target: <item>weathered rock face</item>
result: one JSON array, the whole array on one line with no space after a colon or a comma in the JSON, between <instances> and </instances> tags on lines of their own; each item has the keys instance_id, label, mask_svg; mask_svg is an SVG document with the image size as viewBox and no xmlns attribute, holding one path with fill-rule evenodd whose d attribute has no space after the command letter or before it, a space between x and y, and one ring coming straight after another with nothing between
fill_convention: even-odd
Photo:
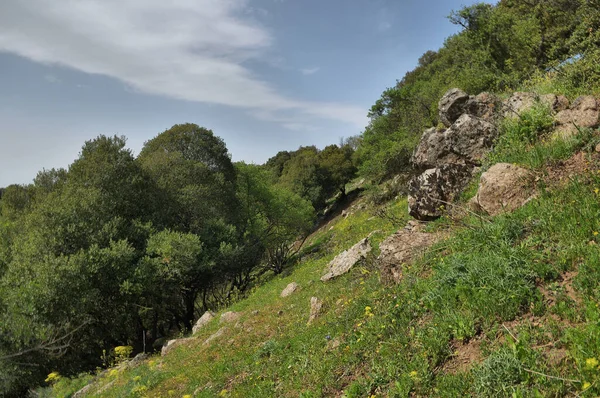
<instances>
[{"instance_id":1,"label":"weathered rock face","mask_svg":"<svg viewBox=\"0 0 600 398\"><path fill-rule=\"evenodd\" d=\"M491 149L498 134L498 130L495 125L481 118L465 113L457 119L453 125L447 130L439 131L433 128L425 131L413 155L412 164L419 169L433 168L445 164L465 164L480 165L482 159Z\"/></svg>"},{"instance_id":2,"label":"weathered rock face","mask_svg":"<svg viewBox=\"0 0 600 398\"><path fill-rule=\"evenodd\" d=\"M535 176L528 170L521 167L506 163L498 163L493 166L481 176L479 188L475 197L471 200L471 204L477 209L481 210L492 216L507 212L513 211L527 203L534 196L534 184Z\"/></svg>"},{"instance_id":3,"label":"weathered rock face","mask_svg":"<svg viewBox=\"0 0 600 398\"><path fill-rule=\"evenodd\" d=\"M197 333L200 329L207 325L215 316L215 314L214 313L210 311L206 311L198 320L194 326L192 330L193 334Z\"/></svg>"},{"instance_id":4,"label":"weathered rock face","mask_svg":"<svg viewBox=\"0 0 600 398\"><path fill-rule=\"evenodd\" d=\"M241 316L243 314L239 312L228 311L228 312L223 313L220 318L220 323L229 323L237 321Z\"/></svg>"},{"instance_id":5,"label":"weathered rock face","mask_svg":"<svg viewBox=\"0 0 600 398\"><path fill-rule=\"evenodd\" d=\"M556 131L563 136L568 136L576 134L579 128L590 128L598 126L600 123L600 108L598 102L594 96L582 96L577 98L570 108L559 112L556 114L555 119L558 125Z\"/></svg>"},{"instance_id":6,"label":"weathered rock face","mask_svg":"<svg viewBox=\"0 0 600 398\"><path fill-rule=\"evenodd\" d=\"M336 256L329 264L326 274L321 277L321 281L326 281L346 273L358 262L365 258L372 249L368 238L365 238L349 249Z\"/></svg>"},{"instance_id":7,"label":"weathered rock face","mask_svg":"<svg viewBox=\"0 0 600 398\"><path fill-rule=\"evenodd\" d=\"M440 100L438 105L439 113L439 119L446 127L450 127L464 112L465 106L470 98L465 92L457 88L453 88L447 92Z\"/></svg>"},{"instance_id":8,"label":"weathered rock face","mask_svg":"<svg viewBox=\"0 0 600 398\"><path fill-rule=\"evenodd\" d=\"M504 117L511 118L515 118L524 112L530 109L535 105L537 98L534 93L526 92L515 92L511 97L503 102Z\"/></svg>"},{"instance_id":9,"label":"weathered rock face","mask_svg":"<svg viewBox=\"0 0 600 398\"><path fill-rule=\"evenodd\" d=\"M483 92L476 96L471 96L465 105L464 112L471 115L485 120L491 122L495 121L499 115L498 111L501 106L501 102L500 99L491 93Z\"/></svg>"},{"instance_id":10,"label":"weathered rock face","mask_svg":"<svg viewBox=\"0 0 600 398\"><path fill-rule=\"evenodd\" d=\"M380 267L381 278L383 282L390 282L399 283L402 277L402 265L409 262L416 256L439 240L440 235L421 232L419 227L409 224L404 229L397 232L385 239L379 246L381 251L380 255L377 260Z\"/></svg>"},{"instance_id":11,"label":"weathered rock face","mask_svg":"<svg viewBox=\"0 0 600 398\"><path fill-rule=\"evenodd\" d=\"M284 298L289 296L297 290L299 286L296 282L291 282L293 283L288 284L285 289L281 292L280 297Z\"/></svg>"},{"instance_id":12,"label":"weathered rock face","mask_svg":"<svg viewBox=\"0 0 600 398\"><path fill-rule=\"evenodd\" d=\"M447 164L434 169L427 170L422 174L409 182L409 191L408 202L410 215L418 220L427 221L433 220L440 217L448 203L452 203L469 182L472 175L472 167L468 165L454 164Z\"/></svg>"},{"instance_id":13,"label":"weathered rock face","mask_svg":"<svg viewBox=\"0 0 600 398\"><path fill-rule=\"evenodd\" d=\"M493 124L482 119L468 114L463 114L445 133L447 143L451 156L447 156L444 163L463 163L475 165L480 165L482 159L491 149L498 134L498 130Z\"/></svg>"},{"instance_id":14,"label":"weathered rock face","mask_svg":"<svg viewBox=\"0 0 600 398\"><path fill-rule=\"evenodd\" d=\"M569 108L569 101L566 97L562 95L558 96L554 94L548 94L540 96L540 102L545 105L549 107L554 113L559 112Z\"/></svg>"},{"instance_id":15,"label":"weathered rock face","mask_svg":"<svg viewBox=\"0 0 600 398\"><path fill-rule=\"evenodd\" d=\"M312 323L314 320L320 316L323 308L323 301L316 297L311 297L310 308L310 314L308 322L308 324Z\"/></svg>"}]
</instances>

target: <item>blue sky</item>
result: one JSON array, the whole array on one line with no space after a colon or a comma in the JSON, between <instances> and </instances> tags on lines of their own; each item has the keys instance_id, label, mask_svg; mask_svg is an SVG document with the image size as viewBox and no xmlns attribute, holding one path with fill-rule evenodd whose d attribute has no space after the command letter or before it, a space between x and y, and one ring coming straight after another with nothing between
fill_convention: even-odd
<instances>
[{"instance_id":1,"label":"blue sky","mask_svg":"<svg viewBox=\"0 0 600 398\"><path fill-rule=\"evenodd\" d=\"M138 153L144 142L177 123L193 122L208 128L225 140L233 159L261 163L279 151L296 149L301 145L325 146L362 131L367 122L366 113L383 91L416 65L418 57L427 50L440 48L445 38L458 30L446 18L450 11L476 2L463 0L125 0L3 0L0 8L0 186L30 182L41 168L66 167L76 158L83 143L101 134L127 136L129 148Z\"/></svg>"}]
</instances>

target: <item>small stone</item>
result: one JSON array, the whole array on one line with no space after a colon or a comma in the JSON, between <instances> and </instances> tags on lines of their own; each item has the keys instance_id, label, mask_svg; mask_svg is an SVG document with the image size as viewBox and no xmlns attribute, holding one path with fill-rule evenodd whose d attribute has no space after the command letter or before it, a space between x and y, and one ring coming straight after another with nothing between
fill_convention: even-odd
<instances>
[{"instance_id":1,"label":"small stone","mask_svg":"<svg viewBox=\"0 0 600 398\"><path fill-rule=\"evenodd\" d=\"M220 318L220 323L230 323L236 321L241 317L242 313L238 312L229 311L224 313L223 313Z\"/></svg>"},{"instance_id":2,"label":"small stone","mask_svg":"<svg viewBox=\"0 0 600 398\"><path fill-rule=\"evenodd\" d=\"M299 286L296 282L291 282L293 283L288 284L285 289L281 292L280 297L284 298L289 296L297 290Z\"/></svg>"},{"instance_id":3,"label":"small stone","mask_svg":"<svg viewBox=\"0 0 600 398\"><path fill-rule=\"evenodd\" d=\"M221 328L216 332L210 336L204 341L203 345L207 345L209 344L216 339L220 337L224 334L227 329L224 327L222 328Z\"/></svg>"},{"instance_id":4,"label":"small stone","mask_svg":"<svg viewBox=\"0 0 600 398\"><path fill-rule=\"evenodd\" d=\"M328 264L328 268L326 274L321 277L321 281L327 281L346 273L357 263L365 258L372 249L368 238L365 238L356 244L351 248L343 252L337 256Z\"/></svg>"},{"instance_id":5,"label":"small stone","mask_svg":"<svg viewBox=\"0 0 600 398\"><path fill-rule=\"evenodd\" d=\"M311 297L310 306L310 314L308 322L308 324L310 324L318 317L319 317L322 311L323 303L323 301L316 297Z\"/></svg>"},{"instance_id":6,"label":"small stone","mask_svg":"<svg viewBox=\"0 0 600 398\"><path fill-rule=\"evenodd\" d=\"M214 313L210 311L206 311L198 320L192 330L193 334L197 333L200 329L207 325L215 316L215 314Z\"/></svg>"},{"instance_id":7,"label":"small stone","mask_svg":"<svg viewBox=\"0 0 600 398\"><path fill-rule=\"evenodd\" d=\"M194 338L184 338L180 339L175 339L168 341L166 345L162 348L161 352L161 356L165 356L166 355L176 347L178 346L187 344L195 340Z\"/></svg>"}]
</instances>

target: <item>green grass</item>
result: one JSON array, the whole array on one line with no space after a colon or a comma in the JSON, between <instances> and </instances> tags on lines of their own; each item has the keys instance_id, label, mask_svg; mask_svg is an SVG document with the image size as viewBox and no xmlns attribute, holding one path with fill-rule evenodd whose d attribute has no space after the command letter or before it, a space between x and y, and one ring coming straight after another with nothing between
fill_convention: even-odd
<instances>
[{"instance_id":1,"label":"green grass","mask_svg":"<svg viewBox=\"0 0 600 398\"><path fill-rule=\"evenodd\" d=\"M102 397L182 397L188 394L197 397L229 396L234 397L412 397L530 397L599 396L600 388L600 164L589 154L590 173L578 176L559 188L547 189L540 185L537 198L513 213L485 220L467 216L457 224L446 218L431 225L430 230L452 230L451 236L432 247L422 258L403 267L403 280L396 286L381 285L376 264L377 245L397 228L388 218L379 218L372 209L359 210L345 218L338 217L308 239L300 262L284 277L273 278L227 310L243 311L240 327L229 325L224 335L208 347L201 343L220 327L215 320L196 335L198 340L163 357L156 356L135 369L106 372L94 390ZM503 135L488 164L501 161L521 164L539 171L556 161L596 144L596 133L586 131L569 140L548 140L548 112L538 107L519 120L503 125ZM347 274L324 284L319 279L331 259L375 230L371 240L375 248L366 261ZM88 379L64 380L45 393L54 396L68 396ZM311 325L306 325L312 295L325 300L324 314ZM477 347L469 362L455 371L451 370L464 347ZM398 200L387 210L397 219L406 220L406 200ZM293 280L302 288L288 298L279 298L280 291Z\"/></svg>"}]
</instances>

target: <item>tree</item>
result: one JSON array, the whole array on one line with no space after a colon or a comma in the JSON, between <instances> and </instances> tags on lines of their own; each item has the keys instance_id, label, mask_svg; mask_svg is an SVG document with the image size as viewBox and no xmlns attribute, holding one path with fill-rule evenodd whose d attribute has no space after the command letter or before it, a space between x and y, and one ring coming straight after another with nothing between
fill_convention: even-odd
<instances>
[{"instance_id":1,"label":"tree","mask_svg":"<svg viewBox=\"0 0 600 398\"><path fill-rule=\"evenodd\" d=\"M346 196L346 185L355 175L357 170L352 160L352 156L355 151L349 146L338 147L337 145L330 145L323 149L319 154L319 161L320 167L324 169L327 176L327 191L333 193L333 189L341 191L342 198Z\"/></svg>"}]
</instances>

